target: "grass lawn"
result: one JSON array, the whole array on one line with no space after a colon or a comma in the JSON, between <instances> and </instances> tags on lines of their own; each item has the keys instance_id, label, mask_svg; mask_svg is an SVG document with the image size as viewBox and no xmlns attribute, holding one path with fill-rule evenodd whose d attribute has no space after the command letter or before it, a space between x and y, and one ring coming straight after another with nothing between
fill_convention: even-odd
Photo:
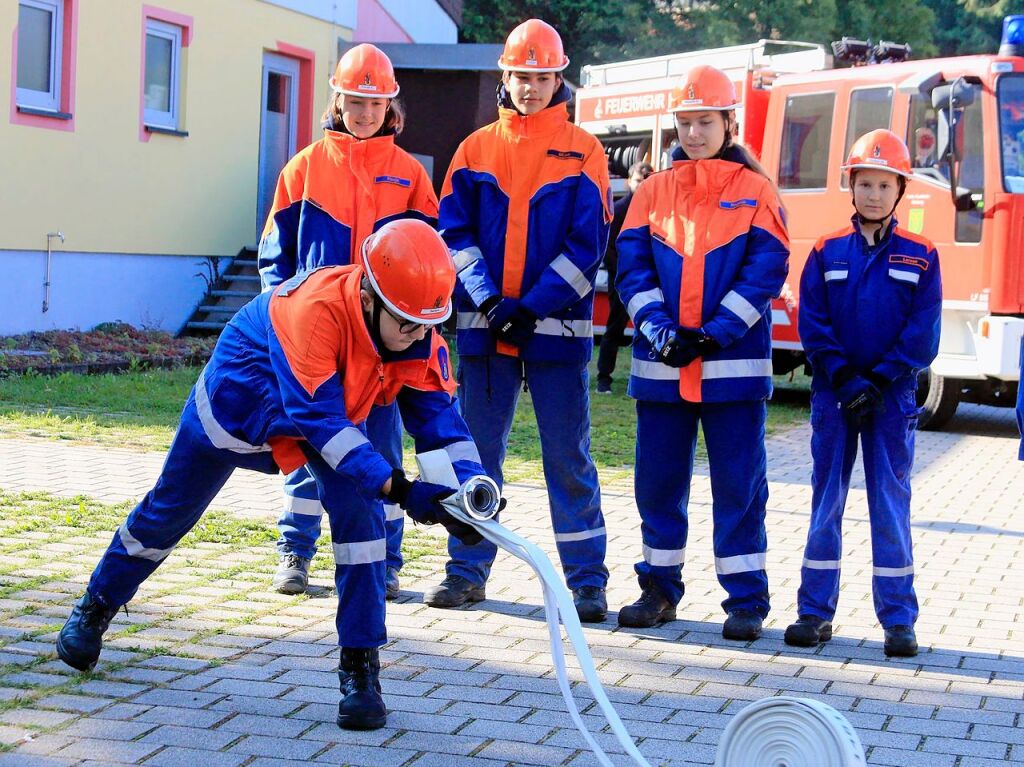
<instances>
[{"instance_id":1,"label":"grass lawn","mask_svg":"<svg viewBox=\"0 0 1024 767\"><path fill-rule=\"evenodd\" d=\"M51 378L34 375L15 376L0 380L0 437L30 436L145 450L164 450L169 446L183 403L198 374L196 367L95 376L66 374ZM629 349L622 349L611 396L593 394L596 375L591 365L592 453L604 481L626 480L632 466L635 436L634 402L624 394L629 367ZM510 439L505 471L508 481L542 480L540 446L529 392L522 395ZM779 394L769 407L768 433L807 421L808 413L805 382L799 375L791 382L788 377L778 377ZM411 457L411 441L407 443L407 455Z\"/></svg>"}]
</instances>

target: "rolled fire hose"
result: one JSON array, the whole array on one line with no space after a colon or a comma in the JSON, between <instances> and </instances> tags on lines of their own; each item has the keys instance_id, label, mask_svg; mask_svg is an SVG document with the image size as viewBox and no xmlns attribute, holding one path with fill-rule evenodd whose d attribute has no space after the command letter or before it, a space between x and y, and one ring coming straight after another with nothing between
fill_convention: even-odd
<instances>
[{"instance_id":1,"label":"rolled fire hose","mask_svg":"<svg viewBox=\"0 0 1024 767\"><path fill-rule=\"evenodd\" d=\"M747 706L730 721L721 738L714 763L715 767L863 767L866 763L863 748L855 731L848 721L835 709L819 701L791 696L780 696L761 699Z\"/></svg>"},{"instance_id":2,"label":"rolled fire hose","mask_svg":"<svg viewBox=\"0 0 1024 767\"><path fill-rule=\"evenodd\" d=\"M546 616L556 677L570 716L602 767L614 767L613 763L584 724L571 690L567 673L559 621L564 626L566 635L574 650L585 680L618 741L637 766L651 767L637 748L607 696L600 681L571 597L547 555L536 545L513 533L494 520L500 501L500 492L495 482L486 476L477 476L460 485L448 455L443 449L417 455L420 475L425 481L458 489L456 493L443 501L447 511L458 520L470 524L482 535L497 546L530 565L542 582Z\"/></svg>"},{"instance_id":3,"label":"rolled fire hose","mask_svg":"<svg viewBox=\"0 0 1024 767\"><path fill-rule=\"evenodd\" d=\"M637 766L651 767L637 748L607 696L599 679L571 597L547 555L537 546L508 530L493 519L499 509L500 493L496 483L487 476L477 476L460 485L446 451L439 450L416 455L421 477L426 481L457 489L456 493L443 501L448 512L457 519L470 525L497 546L530 565L542 582L546 616L556 677L570 716L602 767L615 767L583 722L569 683L559 622L563 625L577 657L582 673L616 738ZM790 696L764 698L749 705L732 719L721 736L714 767L862 767L866 765L863 748L854 729L841 714L826 704L813 700Z\"/></svg>"}]
</instances>

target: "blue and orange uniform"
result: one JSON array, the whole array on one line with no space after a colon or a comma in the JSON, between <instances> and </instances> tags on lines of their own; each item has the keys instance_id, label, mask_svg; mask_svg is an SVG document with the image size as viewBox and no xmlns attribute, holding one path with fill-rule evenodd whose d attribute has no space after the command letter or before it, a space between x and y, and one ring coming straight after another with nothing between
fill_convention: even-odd
<instances>
[{"instance_id":1,"label":"blue and orange uniform","mask_svg":"<svg viewBox=\"0 0 1024 767\"><path fill-rule=\"evenodd\" d=\"M360 301L361 266L324 268L295 277L248 303L229 321L187 401L179 426L157 483L121 525L90 579L88 590L94 600L113 608L126 603L190 529L237 467L272 473L308 467L330 520L338 597L337 626L341 647L376 648L386 643L384 585L386 549L382 489L394 470L367 438L366 419L374 408L396 402L419 451L446 449L460 482L483 472L476 449L459 411L445 343L433 329L403 352L389 352L374 343Z\"/></svg>"},{"instance_id":2,"label":"blue and orange uniform","mask_svg":"<svg viewBox=\"0 0 1024 767\"><path fill-rule=\"evenodd\" d=\"M836 609L842 556L841 524L859 437L863 451L874 566L872 583L876 613L883 628L914 625L919 609L913 586L913 561L910 522L911 475L918 410L915 399L918 371L928 368L938 351L942 295L938 255L930 240L899 227L894 216L873 246L863 237L859 218L855 215L851 226L821 238L812 249L801 278L799 298L799 333L813 370L811 410L812 436L812 512L798 595L798 613L831 621ZM878 406L865 414L853 416L845 410L838 391L851 372L878 383L881 399Z\"/></svg>"},{"instance_id":3,"label":"blue and orange uniform","mask_svg":"<svg viewBox=\"0 0 1024 767\"><path fill-rule=\"evenodd\" d=\"M592 327L593 285L607 239L610 212L607 164L599 141L567 120L568 89L563 84L548 107L532 115L522 115L508 104L499 108L499 119L465 138L454 156L442 190L439 225L459 270L456 290L457 332L463 409L488 474L500 484L508 437L521 383L525 381L533 396L556 543L570 589L605 585L608 576L604 563L606 539L597 474L589 453L590 426L587 364L593 351ZM469 547L450 537L447 571L480 586L486 581L497 549L489 541ZM517 347L495 339L485 311L502 298L514 300L530 319L530 337Z\"/></svg>"},{"instance_id":4,"label":"blue and orange uniform","mask_svg":"<svg viewBox=\"0 0 1024 767\"><path fill-rule=\"evenodd\" d=\"M263 290L269 290L295 275L320 267L358 262L359 249L366 237L390 221L403 218L416 218L436 226L437 201L423 165L395 144L395 135L381 135L361 140L346 132L342 123L325 128L324 137L296 154L280 173L272 208L259 247L258 262ZM278 524L281 535L277 545L281 554L293 553L307 560L314 556L324 508L317 495L316 482L305 467L285 478L285 507ZM372 444L397 468L402 465L401 422L394 404L372 410L366 423ZM388 568L400 569L403 514L397 505L387 504Z\"/></svg>"},{"instance_id":5,"label":"blue and orange uniform","mask_svg":"<svg viewBox=\"0 0 1024 767\"><path fill-rule=\"evenodd\" d=\"M642 522L643 558L635 567L642 590L654 588L673 606L684 594L682 575L688 531L687 510L698 426L702 425L711 470L715 564L719 581L729 596L722 604L727 614L740 609L766 616L769 608L766 562L765 512L768 494L764 440L767 399L772 392L771 301L780 292L788 271L788 236L772 182L746 165L744 154L728 145L717 159L690 160L678 149L671 169L651 175L636 191L617 241L619 258L618 291L635 326L629 394L637 400L636 499ZM699 329L706 342L704 354L681 368L663 362L660 353L679 328Z\"/></svg>"}]
</instances>

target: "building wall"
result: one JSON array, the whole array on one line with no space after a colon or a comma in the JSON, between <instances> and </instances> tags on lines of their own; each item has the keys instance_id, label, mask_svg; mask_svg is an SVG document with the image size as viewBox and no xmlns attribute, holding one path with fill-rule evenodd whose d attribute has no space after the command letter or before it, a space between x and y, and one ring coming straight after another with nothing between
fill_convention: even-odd
<instances>
[{"instance_id":1,"label":"building wall","mask_svg":"<svg viewBox=\"0 0 1024 767\"><path fill-rule=\"evenodd\" d=\"M0 304L26 313L4 321L5 330L89 326L113 318L178 330L204 293L205 283L195 276L197 258L232 255L257 241L259 225L256 210L263 52L295 48L312 52L311 94L299 107L307 138L319 136L319 116L329 96L328 77L335 63L338 38L351 38L351 29L262 0L152 0L147 5L192 18L192 35L184 57L182 126L188 136L150 134L140 129L141 72L144 4L143 0L90 0L78 3L73 120L41 128L53 119L23 125L12 107L10 119L0 118L0 263L7 278L0 287ZM18 3L0 3L0 104L11 105ZM54 240L54 294L48 314L41 314L41 265L45 260L46 233L61 230L66 243ZM64 305L64 285L74 285L75 311ZM118 291L134 298L116 301Z\"/></svg>"}]
</instances>

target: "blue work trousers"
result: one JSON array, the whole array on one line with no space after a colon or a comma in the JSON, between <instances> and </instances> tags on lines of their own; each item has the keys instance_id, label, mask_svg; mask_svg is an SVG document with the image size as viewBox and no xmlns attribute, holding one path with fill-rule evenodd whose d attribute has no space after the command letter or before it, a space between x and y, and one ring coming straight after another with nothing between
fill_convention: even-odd
<instances>
[{"instance_id":1,"label":"blue work trousers","mask_svg":"<svg viewBox=\"0 0 1024 767\"><path fill-rule=\"evenodd\" d=\"M900 625L914 626L919 610L913 583L913 560L910 524L911 476L917 415L914 390L911 383L893 385L883 393L883 408L858 419L845 414L831 390L814 391L811 402L812 502L811 518L798 593L798 612L832 620L837 606L842 554L841 525L859 440L862 446L873 560L873 595L876 615L884 629Z\"/></svg>"},{"instance_id":2,"label":"blue work trousers","mask_svg":"<svg viewBox=\"0 0 1024 767\"><path fill-rule=\"evenodd\" d=\"M607 540L596 469L590 455L589 376L584 362L560 363L529 361L503 355L462 357L459 362L460 400L463 415L480 453L483 469L501 486L503 482L502 467L518 398L524 379L532 396L540 440L543 465L555 542L569 589L591 586L605 587L609 574L604 564ZM471 547L450 536L447 571L481 586L486 582L497 551L495 545L486 540Z\"/></svg>"},{"instance_id":3,"label":"blue work trousers","mask_svg":"<svg viewBox=\"0 0 1024 767\"><path fill-rule=\"evenodd\" d=\"M276 545L280 554L291 553L311 560L316 552L316 543L321 533L321 518L325 510L319 498L316 483L307 465L287 475L284 484L284 509L278 521L280 536ZM372 446L395 468L402 468L402 425L397 403L373 407L366 422L366 430ZM396 504L385 504L387 539L387 568L401 569L402 563L401 547L404 524L404 511Z\"/></svg>"},{"instance_id":4,"label":"blue work trousers","mask_svg":"<svg viewBox=\"0 0 1024 767\"><path fill-rule=\"evenodd\" d=\"M195 524L236 468L246 468L268 473L278 471L269 452L241 453L213 447L200 422L192 391L158 480L121 526L92 574L87 590L106 605L119 606L131 600L140 585L151 575ZM336 564L335 579L338 597L336 620L340 646L361 648L378 647L386 643L384 575L386 549L383 504L362 497L354 484L330 468L316 452L303 442L312 474L329 517Z\"/></svg>"},{"instance_id":5,"label":"blue work trousers","mask_svg":"<svg viewBox=\"0 0 1024 767\"><path fill-rule=\"evenodd\" d=\"M768 495L765 443L766 402L748 401L721 403L670 403L637 401L637 436L635 470L635 495L642 522L643 559L634 566L642 589L654 584L674 605L683 597L682 567L685 561L688 532L688 509L698 425L702 428L708 455L712 496L713 545L717 578L729 596L721 604L726 613L739 609L751 610L764 617L769 613L768 583L765 568L767 542L765 520Z\"/></svg>"}]
</instances>

